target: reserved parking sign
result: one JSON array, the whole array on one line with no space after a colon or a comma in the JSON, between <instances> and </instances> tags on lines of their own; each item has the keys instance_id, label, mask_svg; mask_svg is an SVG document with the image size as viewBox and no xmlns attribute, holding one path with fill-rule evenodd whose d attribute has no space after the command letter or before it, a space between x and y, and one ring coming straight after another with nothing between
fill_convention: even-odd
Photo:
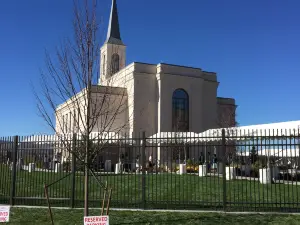
<instances>
[{"instance_id":1,"label":"reserved parking sign","mask_svg":"<svg viewBox=\"0 0 300 225\"><path fill-rule=\"evenodd\" d=\"M90 216L88 217L84 217L84 225L109 225L109 216Z\"/></svg>"},{"instance_id":2,"label":"reserved parking sign","mask_svg":"<svg viewBox=\"0 0 300 225\"><path fill-rule=\"evenodd\" d=\"M10 208L10 206L1 206L0 204L0 223L9 222Z\"/></svg>"}]
</instances>

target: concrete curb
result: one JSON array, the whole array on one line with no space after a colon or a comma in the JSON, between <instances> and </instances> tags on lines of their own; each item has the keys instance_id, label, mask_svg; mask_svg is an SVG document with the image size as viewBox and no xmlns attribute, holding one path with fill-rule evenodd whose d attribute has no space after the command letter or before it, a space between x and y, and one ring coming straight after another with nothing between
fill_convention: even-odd
<instances>
[{"instance_id":1,"label":"concrete curb","mask_svg":"<svg viewBox=\"0 0 300 225\"><path fill-rule=\"evenodd\" d=\"M139 209L132 209L114 208L109 209L112 211L122 211L141 212L164 212L183 213L206 213L225 214L238 214L242 215L243 214L248 215L246 214L266 215L300 215L300 213L293 213L285 212L287 213L281 212L233 212L215 211L195 210L162 210L156 209L158 210L152 209L147 210ZM25 208L30 209L30 208L34 209L39 208L47 209L49 207L43 206L29 206L15 205L17 206L12 206L12 208ZM66 210L82 210L85 208L73 208L73 209L66 207L51 207L51 209ZM100 210L100 208L91 208L89 209L96 210Z\"/></svg>"}]
</instances>

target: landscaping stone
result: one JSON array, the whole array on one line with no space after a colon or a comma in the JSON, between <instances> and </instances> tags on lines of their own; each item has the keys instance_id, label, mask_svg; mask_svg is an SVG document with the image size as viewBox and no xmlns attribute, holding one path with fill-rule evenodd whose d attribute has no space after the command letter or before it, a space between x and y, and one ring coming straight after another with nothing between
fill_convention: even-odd
<instances>
[{"instance_id":1,"label":"landscaping stone","mask_svg":"<svg viewBox=\"0 0 300 225\"><path fill-rule=\"evenodd\" d=\"M35 163L29 163L28 170L29 173L34 172L36 167Z\"/></svg>"},{"instance_id":2,"label":"landscaping stone","mask_svg":"<svg viewBox=\"0 0 300 225\"><path fill-rule=\"evenodd\" d=\"M180 164L179 167L179 174L181 174L179 175L186 174L186 164Z\"/></svg>"},{"instance_id":3,"label":"landscaping stone","mask_svg":"<svg viewBox=\"0 0 300 225\"><path fill-rule=\"evenodd\" d=\"M123 169L122 162L121 164L120 162L116 164L115 169L115 174L119 174L122 173Z\"/></svg>"},{"instance_id":4,"label":"landscaping stone","mask_svg":"<svg viewBox=\"0 0 300 225\"><path fill-rule=\"evenodd\" d=\"M271 184L273 181L274 180L278 179L279 174L279 170L277 166L272 166L274 167L268 168L259 169L259 179L260 183L265 184Z\"/></svg>"},{"instance_id":5,"label":"landscaping stone","mask_svg":"<svg viewBox=\"0 0 300 225\"><path fill-rule=\"evenodd\" d=\"M105 171L107 172L111 172L111 160L106 160L105 163Z\"/></svg>"},{"instance_id":6,"label":"landscaping stone","mask_svg":"<svg viewBox=\"0 0 300 225\"><path fill-rule=\"evenodd\" d=\"M217 169L219 174L223 174L223 163L221 162L218 163L218 168Z\"/></svg>"},{"instance_id":7,"label":"landscaping stone","mask_svg":"<svg viewBox=\"0 0 300 225\"><path fill-rule=\"evenodd\" d=\"M207 175L207 165L199 165L199 177L203 177Z\"/></svg>"},{"instance_id":8,"label":"landscaping stone","mask_svg":"<svg viewBox=\"0 0 300 225\"><path fill-rule=\"evenodd\" d=\"M270 168L266 168L262 169L259 169L259 179L260 183L264 184L268 184L272 183L271 175L271 171Z\"/></svg>"},{"instance_id":9,"label":"landscaping stone","mask_svg":"<svg viewBox=\"0 0 300 225\"><path fill-rule=\"evenodd\" d=\"M226 180L232 180L236 179L236 169L233 167L226 167Z\"/></svg>"},{"instance_id":10,"label":"landscaping stone","mask_svg":"<svg viewBox=\"0 0 300 225\"><path fill-rule=\"evenodd\" d=\"M56 163L55 166L55 173L61 172L62 170L62 164L60 163Z\"/></svg>"}]
</instances>

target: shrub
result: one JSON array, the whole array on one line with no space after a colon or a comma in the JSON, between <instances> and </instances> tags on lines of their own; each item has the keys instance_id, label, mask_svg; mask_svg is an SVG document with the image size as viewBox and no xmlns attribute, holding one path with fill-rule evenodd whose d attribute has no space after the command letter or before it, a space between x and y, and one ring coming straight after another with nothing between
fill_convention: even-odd
<instances>
[{"instance_id":1,"label":"shrub","mask_svg":"<svg viewBox=\"0 0 300 225\"><path fill-rule=\"evenodd\" d=\"M85 170L85 166L84 162L80 161L81 160L76 160L76 171L79 171L84 172Z\"/></svg>"},{"instance_id":2,"label":"shrub","mask_svg":"<svg viewBox=\"0 0 300 225\"><path fill-rule=\"evenodd\" d=\"M36 164L36 168L43 168L43 162L41 161L37 161Z\"/></svg>"},{"instance_id":3,"label":"shrub","mask_svg":"<svg viewBox=\"0 0 300 225\"><path fill-rule=\"evenodd\" d=\"M190 159L188 159L186 163L187 166L194 166L194 164L192 160Z\"/></svg>"},{"instance_id":4,"label":"shrub","mask_svg":"<svg viewBox=\"0 0 300 225\"><path fill-rule=\"evenodd\" d=\"M70 161L66 161L64 162L63 163L63 170L67 172L71 171L71 162Z\"/></svg>"},{"instance_id":5,"label":"shrub","mask_svg":"<svg viewBox=\"0 0 300 225\"><path fill-rule=\"evenodd\" d=\"M26 156L24 159L24 165L28 165L29 163L33 163L34 161L34 157L32 156Z\"/></svg>"},{"instance_id":6,"label":"shrub","mask_svg":"<svg viewBox=\"0 0 300 225\"><path fill-rule=\"evenodd\" d=\"M192 166L187 166L186 171L187 169L187 173L193 173L198 172L199 168L199 166L195 165L190 165Z\"/></svg>"},{"instance_id":7,"label":"shrub","mask_svg":"<svg viewBox=\"0 0 300 225\"><path fill-rule=\"evenodd\" d=\"M35 167L38 168L43 168L43 161L41 160L35 160L35 157L31 156L26 156L24 159L24 165L29 165L29 163L35 163Z\"/></svg>"},{"instance_id":8,"label":"shrub","mask_svg":"<svg viewBox=\"0 0 300 225\"><path fill-rule=\"evenodd\" d=\"M252 174L257 177L259 176L259 169L265 168L267 167L266 163L264 163L259 160L258 160L253 164L252 165Z\"/></svg>"}]
</instances>

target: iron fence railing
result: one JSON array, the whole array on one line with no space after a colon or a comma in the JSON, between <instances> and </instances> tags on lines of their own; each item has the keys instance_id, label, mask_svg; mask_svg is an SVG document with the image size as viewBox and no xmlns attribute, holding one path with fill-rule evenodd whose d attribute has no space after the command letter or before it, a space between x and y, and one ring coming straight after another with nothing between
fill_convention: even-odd
<instances>
[{"instance_id":1,"label":"iron fence railing","mask_svg":"<svg viewBox=\"0 0 300 225\"><path fill-rule=\"evenodd\" d=\"M0 138L0 204L21 205L46 205L44 193L44 185L54 184L47 189L52 206L82 207L84 200L84 169L85 165L82 161L85 153L85 143L89 143L90 163L91 174L89 189L89 196L90 206L100 207L103 196L103 187L100 183L105 183L113 189L111 207L120 208L218 210L233 211L257 211L300 212L300 164L299 131L255 131L244 133L229 134L226 129L222 132L201 136L190 133L166 133L149 138L144 134L119 138L105 138L94 137L87 142L75 135L71 135L61 138L50 136L23 137L19 136Z\"/></svg>"}]
</instances>

